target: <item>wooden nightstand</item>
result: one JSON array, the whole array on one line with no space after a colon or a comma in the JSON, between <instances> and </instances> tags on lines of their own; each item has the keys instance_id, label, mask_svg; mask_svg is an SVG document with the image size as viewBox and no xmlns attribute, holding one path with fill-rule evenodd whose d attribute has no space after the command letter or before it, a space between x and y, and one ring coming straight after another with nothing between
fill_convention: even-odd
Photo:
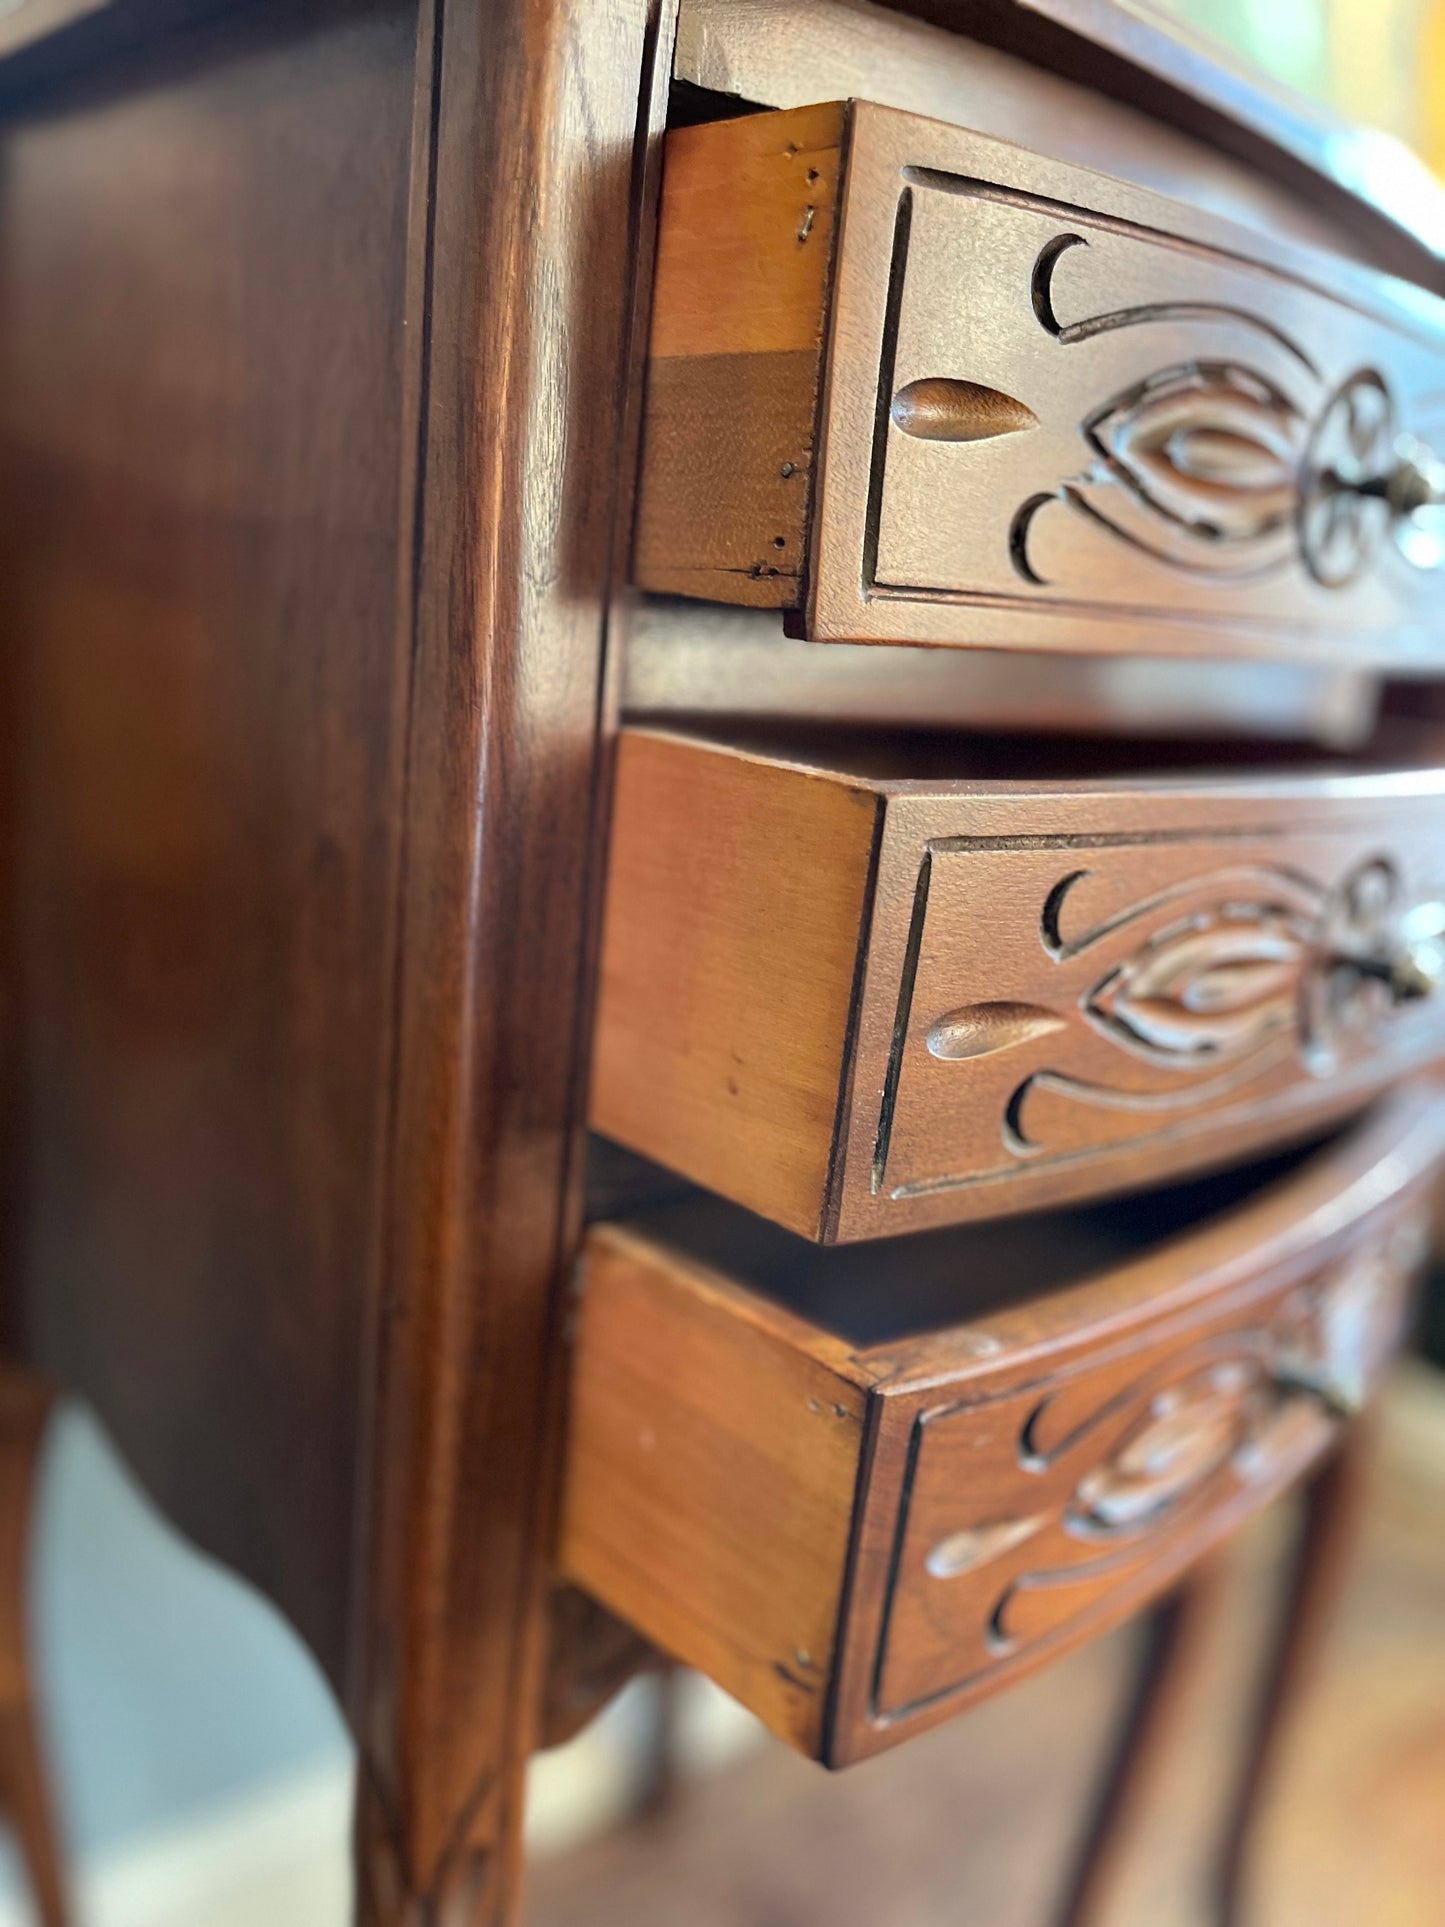
<instances>
[{"instance_id":1,"label":"wooden nightstand","mask_svg":"<svg viewBox=\"0 0 1445 1927\"><path fill-rule=\"evenodd\" d=\"M277 1603L332 1681L360 1745L360 1915L380 1927L516 1921L525 1761L624 1677L637 1641L566 1588L573 1582L835 1764L891 1742L1187 1581L1239 1517L1303 1481L1316 1519L1300 1572L1330 1552L1351 1428L1396 1338L1438 1139L1445 762L1426 721L1375 731L1382 677L1442 673L1440 204L1416 228L1344 181L1345 130L1130 7L1086 0L874 6L835 0L316 0L30 0L0 21L0 584L0 969L7 1328L12 1356L88 1398L168 1516ZM606 1201L589 1126L650 1162Z\"/></svg>"}]
</instances>

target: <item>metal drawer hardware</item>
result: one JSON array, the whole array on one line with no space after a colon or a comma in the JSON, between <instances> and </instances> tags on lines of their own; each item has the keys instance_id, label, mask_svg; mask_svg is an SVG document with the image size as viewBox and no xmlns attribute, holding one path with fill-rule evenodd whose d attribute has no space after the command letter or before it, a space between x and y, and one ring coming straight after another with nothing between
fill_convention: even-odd
<instances>
[{"instance_id":1,"label":"metal drawer hardware","mask_svg":"<svg viewBox=\"0 0 1445 1927\"><path fill-rule=\"evenodd\" d=\"M1389 509L1397 545L1407 560L1417 567L1431 569L1445 564L1445 465L1426 442L1404 433L1394 443L1395 464L1389 471L1358 484L1342 483L1346 487L1354 486L1361 495L1381 497Z\"/></svg>"},{"instance_id":2,"label":"metal drawer hardware","mask_svg":"<svg viewBox=\"0 0 1445 1927\"><path fill-rule=\"evenodd\" d=\"M1349 972L1385 984L1394 1005L1415 1001L1435 993L1445 975L1445 903L1433 899L1414 906L1400 917L1389 939L1378 948L1340 949L1328 960L1332 969Z\"/></svg>"}]
</instances>

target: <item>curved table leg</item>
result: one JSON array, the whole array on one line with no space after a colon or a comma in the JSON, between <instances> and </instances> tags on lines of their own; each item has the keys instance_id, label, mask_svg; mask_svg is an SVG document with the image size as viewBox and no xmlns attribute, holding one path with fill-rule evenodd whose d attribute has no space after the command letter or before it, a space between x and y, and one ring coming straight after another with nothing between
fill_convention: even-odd
<instances>
[{"instance_id":1,"label":"curved table leg","mask_svg":"<svg viewBox=\"0 0 1445 1927\"><path fill-rule=\"evenodd\" d=\"M67 1927L70 1915L32 1686L28 1655L26 1574L31 1519L39 1455L52 1404L50 1390L18 1369L0 1367L0 1810L14 1829L42 1927Z\"/></svg>"},{"instance_id":2,"label":"curved table leg","mask_svg":"<svg viewBox=\"0 0 1445 1927\"><path fill-rule=\"evenodd\" d=\"M1262 1687L1247 1725L1242 1763L1233 1781L1217 1851L1212 1860L1210 1917L1217 1927L1241 1927L1251 1834L1294 1707L1312 1675L1356 1541L1371 1454L1370 1424L1357 1420L1300 1491L1302 1515L1262 1676ZM1174 1741L1203 1647L1219 1610L1225 1555L1217 1554L1152 1611L1145 1623L1145 1647L1110 1765L1087 1827L1058 1917L1059 1927L1106 1927L1118 1871L1137 1831L1137 1817L1158 1769Z\"/></svg>"},{"instance_id":3,"label":"curved table leg","mask_svg":"<svg viewBox=\"0 0 1445 1927\"><path fill-rule=\"evenodd\" d=\"M1058 1917L1059 1927L1106 1927L1118 1872L1137 1830L1136 1820L1161 1762L1174 1741L1183 1708L1198 1669L1198 1660L1220 1608L1224 1571L1222 1555L1215 1555L1153 1608L1144 1621L1144 1648L1109 1765L1083 1837Z\"/></svg>"},{"instance_id":4,"label":"curved table leg","mask_svg":"<svg viewBox=\"0 0 1445 1927\"><path fill-rule=\"evenodd\" d=\"M1212 1916L1218 1927L1241 1927L1252 1831L1294 1709L1314 1673L1358 1539L1373 1452L1373 1425L1368 1415L1351 1423L1337 1446L1301 1490L1303 1515L1259 1694L1247 1732L1243 1764L1236 1777L1214 1867Z\"/></svg>"}]
</instances>

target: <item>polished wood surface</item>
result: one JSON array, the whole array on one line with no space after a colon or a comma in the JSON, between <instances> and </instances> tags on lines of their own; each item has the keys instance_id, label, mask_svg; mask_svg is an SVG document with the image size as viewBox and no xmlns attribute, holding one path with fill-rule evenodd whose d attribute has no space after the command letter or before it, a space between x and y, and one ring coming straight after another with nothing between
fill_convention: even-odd
<instances>
[{"instance_id":1,"label":"polished wood surface","mask_svg":"<svg viewBox=\"0 0 1445 1927\"><path fill-rule=\"evenodd\" d=\"M430 207L428 349L419 391L422 425L405 882L399 935L402 963L376 1424L363 1734L386 1770L365 1789L361 1827L370 1919L508 1922L517 1907L526 1758L541 1731L549 1624L549 1550L566 1283L580 1219L583 1080L604 639L619 549L619 476L627 471L625 396L645 157L663 107L671 15L632 2L578 16L561 0L520 0L503 8L446 7L438 70Z\"/></svg>"},{"instance_id":2,"label":"polished wood surface","mask_svg":"<svg viewBox=\"0 0 1445 1927\"><path fill-rule=\"evenodd\" d=\"M1445 1047L1438 998L1402 1002L1373 975L1397 957L1413 906L1436 902L1441 775L1062 779L957 739L886 749L797 742L757 751L708 738L627 729L619 749L592 1103L595 1129L812 1239L845 1241L1050 1204L1159 1178L1302 1134Z\"/></svg>"},{"instance_id":3,"label":"polished wood surface","mask_svg":"<svg viewBox=\"0 0 1445 1927\"><path fill-rule=\"evenodd\" d=\"M1422 1189L1436 1172L1445 1124L1429 1092L1406 1099L1258 1193L1201 1216L1200 1194L1155 1213L1176 1235L1103 1259L1107 1228L1088 1219L937 1239L930 1254L846 1253L852 1268L786 1240L752 1240L768 1297L723 1268L746 1234L681 1206L590 1232L584 1257L559 1558L564 1572L678 1658L702 1667L790 1742L838 1766L899 1741L1127 1615L1299 1475L1331 1442L1348 1383L1363 1397L1399 1337L1408 1284L1424 1253ZM926 1273L951 1284L955 1322L934 1331L910 1293ZM860 1344L829 1303L863 1288L875 1334ZM1138 1238L1148 1220L1122 1210L1113 1235ZM891 1293L896 1328L875 1329Z\"/></svg>"},{"instance_id":4,"label":"polished wood surface","mask_svg":"<svg viewBox=\"0 0 1445 1927\"><path fill-rule=\"evenodd\" d=\"M1445 550L1432 527L1370 492L1400 466L1399 433L1438 437L1445 309L1206 220L1191 210L922 119L857 102L847 112L847 164L841 183L844 109L807 108L681 129L669 137L635 564L639 583L658 591L785 607L813 640L1210 654L1243 652L1427 663L1438 653L1430 618Z\"/></svg>"},{"instance_id":5,"label":"polished wood surface","mask_svg":"<svg viewBox=\"0 0 1445 1927\"><path fill-rule=\"evenodd\" d=\"M406 683L395 618L402 497L406 221L416 23L412 7L261 5L116 74L39 97L0 131L6 181L0 238L8 290L0 322L5 647L21 742L13 784L16 848L18 1276L21 1334L29 1353L91 1399L138 1473L183 1529L269 1593L344 1687L382 1143L379 1099L389 1063L401 762L394 715Z\"/></svg>"},{"instance_id":6,"label":"polished wood surface","mask_svg":"<svg viewBox=\"0 0 1445 1927\"><path fill-rule=\"evenodd\" d=\"M1111 97L1101 62L1068 79L899 13L813 0L696 9L671 96L671 7L441 0L116 0L92 10L32 0L1 23L0 104L0 624L0 972L7 1341L94 1405L149 1492L189 1536L260 1586L315 1650L359 1740L358 1913L375 1927L507 1927L517 1917L523 1778L532 1748L583 1720L647 1649L551 1569L572 1271L581 1233L588 1043L613 730L638 685L623 658L639 610L627 580L661 126L739 106L879 94L1379 267L1422 257L1359 204L1328 193L1313 211L1256 128L1250 165ZM748 1071L758 1130L790 1145L770 1176L813 1229L843 1227L838 1116L868 1109L851 1028L865 914L898 940L936 808L923 793L762 757L753 823L777 861L719 868L753 920L740 976L711 980L772 1045ZM843 1508L789 1521L790 1545L834 1591L765 1683L778 1718L817 1722L816 1672L843 1567L863 1571ZM1200 830L1189 795L1147 785L1120 815L1095 890L1157 877ZM1365 730L1374 690L1357 679L1295 687L1276 711L1235 684L1211 717L1339 743ZM949 1379L960 1359L897 1321L891 1338L839 1340L843 1406L883 1407L882 1352ZM1229 839L1305 800L1308 820L1270 848L1335 850L1308 783L1265 793L1236 771ZM1151 697L1119 677L1080 684L1100 733L1135 734L1138 716L1188 718L1184 682ZM921 1244L905 1248L894 1302L957 1326L956 1279ZM740 357L757 311L715 303L662 312L682 337L706 324ZM727 776L706 818L692 802L691 884L735 829ZM1307 1343L1288 1355L1292 1408L1348 1401ZM1032 750L1001 733L979 782L1007 818L998 782L1038 778ZM789 236L817 307L827 204L815 195ZM797 916L770 897L786 875L823 910L799 969ZM1208 1395L1185 1429L1197 1468L1232 1421ZM1154 1145L1107 1155L1110 1187L1172 1168ZM894 823L908 880L884 902L872 836ZM987 721L965 692L932 713L898 682L894 717ZM732 1076L700 1005L686 1019L707 1078ZM1029 1242L1032 1283L1052 1277L1048 1225L976 1235ZM1120 1527L1128 1470L1111 1464L1088 1501ZM1275 1120L1220 1131L1210 1161L1272 1141ZM817 1305L778 1375L816 1377ZM818 682L754 713L836 715ZM1010 684L991 722L1037 727L1039 708ZM1057 1635L1021 1588L1021 1651ZM1337 954L1295 895L1286 933ZM828 1481L857 1482L857 1426L844 1439ZM1289 998L1256 975L1254 1011L1275 1023ZM722 1154L707 1097L686 1128ZM963 1533L942 1473L940 1544ZM895 1460L866 1482L896 1512ZM1042 1177L1019 1203L1066 1196L1069 1179ZM912 1633L895 1665L936 1677ZM890 1104L905 1145L911 1097L901 1080ZM1370 1083L1352 1070L1336 1090L1353 1107ZM834 1725L859 1734L858 1705L839 1699ZM690 1075L681 1060L654 1087L661 1101ZM888 1309L863 1278L857 1318ZM670 1024L684 1007L676 984L655 1005ZM897 1014L870 1005L873 1049ZM1145 1560L1141 1599L1175 1555ZM1092 806L1063 836L1098 838Z\"/></svg>"},{"instance_id":7,"label":"polished wood surface","mask_svg":"<svg viewBox=\"0 0 1445 1927\"><path fill-rule=\"evenodd\" d=\"M29 96L5 124L0 401L6 493L4 623L25 755L15 776L22 1342L93 1403L150 1491L195 1540L258 1583L314 1647L361 1741L361 1907L374 1920L506 1920L515 1904L524 1767L541 1719L549 1606L547 1481L579 1080L602 640L612 585L628 312L638 255L636 154L667 54L646 6L575 22L544 0L486 13L339 0L256 6L58 90Z\"/></svg>"}]
</instances>

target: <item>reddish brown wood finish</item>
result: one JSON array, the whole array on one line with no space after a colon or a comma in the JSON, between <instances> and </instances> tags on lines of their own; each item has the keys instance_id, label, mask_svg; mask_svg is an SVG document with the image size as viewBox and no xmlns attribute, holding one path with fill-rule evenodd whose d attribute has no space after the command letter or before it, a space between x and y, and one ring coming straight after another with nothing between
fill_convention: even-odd
<instances>
[{"instance_id":1,"label":"reddish brown wood finish","mask_svg":"<svg viewBox=\"0 0 1445 1927\"><path fill-rule=\"evenodd\" d=\"M500 9L446 8L438 71L429 349L425 373L398 1055L376 1442L364 1738L376 1770L363 1798L361 1839L370 1913L377 1921L503 1922L515 1907L523 1761L537 1736L545 1640L550 1441L563 1281L577 1215L587 909L604 616L611 583L634 258L634 147L653 110L650 63L671 44L642 4L590 16L582 31L559 0L519 0Z\"/></svg>"},{"instance_id":2,"label":"reddish brown wood finish","mask_svg":"<svg viewBox=\"0 0 1445 1927\"><path fill-rule=\"evenodd\" d=\"M257 6L60 93L35 96L5 127L0 406L6 485L4 616L26 751L15 777L15 947L25 1041L17 1084L22 1320L27 1348L94 1401L147 1485L197 1540L260 1583L302 1631L346 1699L363 1746L363 1908L377 1921L502 1922L514 1912L522 1772L542 1708L551 1377L570 1224L602 641L611 582L629 306L638 251L634 148L654 111L658 18L642 4L577 21L549 0L488 9L326 0Z\"/></svg>"},{"instance_id":3,"label":"reddish brown wood finish","mask_svg":"<svg viewBox=\"0 0 1445 1927\"><path fill-rule=\"evenodd\" d=\"M0 1815L14 1832L41 1927L65 1927L72 1920L31 1662L29 1558L40 1455L52 1407L52 1392L44 1383L8 1364L0 1368Z\"/></svg>"},{"instance_id":4,"label":"reddish brown wood finish","mask_svg":"<svg viewBox=\"0 0 1445 1927\"><path fill-rule=\"evenodd\" d=\"M94 1402L151 1490L189 1533L262 1586L314 1646L362 1738L363 1912L380 1927L501 1927L515 1917L522 1768L540 1725L548 1610L546 1555L563 1282L575 1244L593 832L606 710L603 647L631 455L625 390L631 303L647 274L644 158L666 94L668 4L567 9L560 1L263 0L208 23L206 5L114 5L59 32L64 0L36 0L0 32L0 53L44 22L35 57L0 70L5 197L0 208L0 606L6 745L0 950L15 1013L4 1079L19 1327L28 1350ZM610 1669L558 1665L557 1731ZM103 20L189 29L123 56ZM572 1602L563 1614L574 1659L605 1650ZM36 83L92 61L91 77Z\"/></svg>"},{"instance_id":5,"label":"reddish brown wood finish","mask_svg":"<svg viewBox=\"0 0 1445 1927\"><path fill-rule=\"evenodd\" d=\"M39 98L4 127L0 429L4 483L3 619L22 743L15 784L20 1299L27 1348L93 1400L137 1470L186 1531L262 1585L299 1628L339 1687L345 1679L365 1353L388 1072L406 659L394 618L402 552L407 203L415 23L412 7L262 5L100 81Z\"/></svg>"},{"instance_id":6,"label":"reddish brown wood finish","mask_svg":"<svg viewBox=\"0 0 1445 1927\"><path fill-rule=\"evenodd\" d=\"M1112 1624L1172 1584L1246 1518L1297 1480L1331 1443L1335 1408L1368 1394L1400 1333L1409 1278L1423 1253L1422 1191L1438 1171L1445 1121L1432 1092L1407 1095L1271 1187L1126 1261L1090 1260L1098 1225L1067 1220L934 1241L931 1251L825 1254L682 1206L590 1233L584 1259L560 1560L566 1573L676 1657L704 1669L801 1750L840 1766L903 1740ZM860 1339L848 1320L862 1302L872 1335ZM876 1323L890 1296L902 1301L892 1327Z\"/></svg>"}]
</instances>

